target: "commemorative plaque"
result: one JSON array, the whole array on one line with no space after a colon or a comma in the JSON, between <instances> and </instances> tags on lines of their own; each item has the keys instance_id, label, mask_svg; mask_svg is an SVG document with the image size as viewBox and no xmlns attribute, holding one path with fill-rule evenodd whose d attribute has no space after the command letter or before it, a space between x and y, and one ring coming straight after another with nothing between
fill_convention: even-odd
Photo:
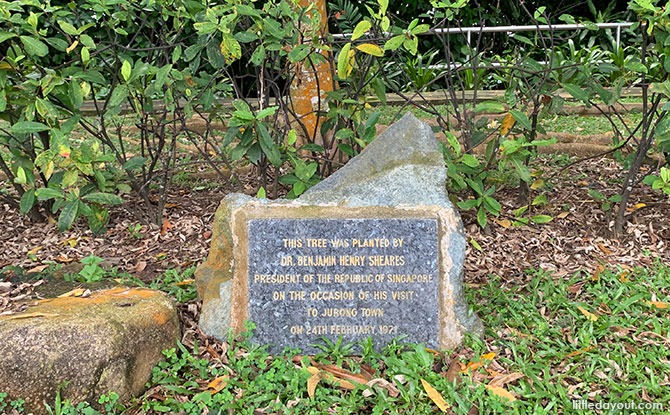
<instances>
[{"instance_id":1,"label":"commemorative plaque","mask_svg":"<svg viewBox=\"0 0 670 415\"><path fill-rule=\"evenodd\" d=\"M212 241L208 258L196 269L196 284L202 304L199 326L207 334L226 341L230 333L241 333L250 321L256 326L250 341L267 346L274 352L293 346L305 353L315 352L321 337L336 341L354 342L370 337L378 348L401 336L406 342L423 343L434 349L449 349L459 346L466 333L483 334L483 326L464 298L463 276L466 242L460 217L445 191L447 174L442 154L430 126L408 114L366 146L364 150L331 176L306 191L296 200L265 200L239 194L229 194L221 202L212 223Z\"/></svg>"},{"instance_id":2,"label":"commemorative plaque","mask_svg":"<svg viewBox=\"0 0 670 415\"><path fill-rule=\"evenodd\" d=\"M321 337L352 342L371 337L382 345L401 336L437 349L438 329L438 232L436 219L404 218L362 219L253 219L248 222L249 248L248 258L249 320L257 324L253 340L263 344L290 344L307 351Z\"/></svg>"}]
</instances>

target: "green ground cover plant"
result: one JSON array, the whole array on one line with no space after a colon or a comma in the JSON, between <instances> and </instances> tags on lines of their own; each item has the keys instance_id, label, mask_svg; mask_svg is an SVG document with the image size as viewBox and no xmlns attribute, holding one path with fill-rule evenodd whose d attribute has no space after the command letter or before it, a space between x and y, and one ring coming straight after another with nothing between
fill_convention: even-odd
<instances>
[{"instance_id":1,"label":"green ground cover plant","mask_svg":"<svg viewBox=\"0 0 670 415\"><path fill-rule=\"evenodd\" d=\"M253 344L253 325L248 325L248 333L227 339L224 355L208 359L197 344L191 349L182 345L164 352L166 359L155 368L146 394L137 400L122 403L112 394L100 397L101 411L83 403L55 402L52 411L63 414L213 413L265 414L275 413L426 414L435 413L446 403L447 413L526 414L574 413L573 402L650 403L670 408L670 399L667 395L667 340L670 330L666 314L670 303L670 266L657 261L648 268L600 268L593 274L579 272L567 278L556 278L550 273L535 269L527 270L528 284L522 286L508 285L500 276L492 275L486 283L468 291L469 300L483 318L486 329L484 338L467 338L463 346L457 350L439 352L398 340L377 351L368 340L354 346L326 340L320 345L321 353L308 357L290 348L277 355L270 355L264 347ZM180 301L193 301L193 296L176 294L190 278L189 270L183 273L169 272L155 284L156 288L167 290ZM0 408L21 408L20 402L10 402L0 393ZM578 413L593 414L598 412L585 410Z\"/></svg>"}]
</instances>

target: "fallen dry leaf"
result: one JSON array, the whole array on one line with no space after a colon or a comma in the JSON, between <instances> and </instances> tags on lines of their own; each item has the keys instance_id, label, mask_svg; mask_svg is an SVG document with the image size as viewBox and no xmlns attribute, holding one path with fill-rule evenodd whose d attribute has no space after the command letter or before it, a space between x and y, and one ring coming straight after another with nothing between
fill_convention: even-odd
<instances>
[{"instance_id":1,"label":"fallen dry leaf","mask_svg":"<svg viewBox=\"0 0 670 415\"><path fill-rule=\"evenodd\" d=\"M160 233L161 236L165 236L167 232L171 230L174 227L168 219L165 219L162 224L161 230Z\"/></svg>"},{"instance_id":2,"label":"fallen dry leaf","mask_svg":"<svg viewBox=\"0 0 670 415\"><path fill-rule=\"evenodd\" d=\"M619 278L619 281L623 283L628 282L629 282L628 276L630 271L624 270L621 274Z\"/></svg>"},{"instance_id":3,"label":"fallen dry leaf","mask_svg":"<svg viewBox=\"0 0 670 415\"><path fill-rule=\"evenodd\" d=\"M592 281L598 281L600 277L600 275L605 269L605 267L601 264L599 264L596 268L591 278Z\"/></svg>"},{"instance_id":4,"label":"fallen dry leaf","mask_svg":"<svg viewBox=\"0 0 670 415\"><path fill-rule=\"evenodd\" d=\"M332 383L336 386L347 390L352 390L356 389L356 385L353 383L347 380L335 377L331 375L326 378L326 380Z\"/></svg>"},{"instance_id":5,"label":"fallen dry leaf","mask_svg":"<svg viewBox=\"0 0 670 415\"><path fill-rule=\"evenodd\" d=\"M35 255L35 254L43 248L45 247L41 245L33 248L28 251L27 251L26 255L29 256Z\"/></svg>"},{"instance_id":6,"label":"fallen dry leaf","mask_svg":"<svg viewBox=\"0 0 670 415\"><path fill-rule=\"evenodd\" d=\"M90 294L90 290L83 288L79 288L72 290L63 294L59 295L58 298L73 297L81 297L88 291L89 295Z\"/></svg>"},{"instance_id":7,"label":"fallen dry leaf","mask_svg":"<svg viewBox=\"0 0 670 415\"><path fill-rule=\"evenodd\" d=\"M459 372L463 373L467 373L467 372L476 370L483 366L483 363L480 361L471 361Z\"/></svg>"},{"instance_id":8,"label":"fallen dry leaf","mask_svg":"<svg viewBox=\"0 0 670 415\"><path fill-rule=\"evenodd\" d=\"M494 359L496 353L491 352L481 356L479 360L470 362L459 372L464 373L469 371L473 371L480 368L489 363Z\"/></svg>"},{"instance_id":9,"label":"fallen dry leaf","mask_svg":"<svg viewBox=\"0 0 670 415\"><path fill-rule=\"evenodd\" d=\"M26 271L27 274L36 274L41 272L48 268L49 266L50 265L47 264L43 265L37 266Z\"/></svg>"},{"instance_id":10,"label":"fallen dry leaf","mask_svg":"<svg viewBox=\"0 0 670 415\"><path fill-rule=\"evenodd\" d=\"M335 365L324 365L316 363L315 362L314 366L320 369L328 372L337 378L346 379L362 384L364 384L371 380L372 378L362 374L355 374L349 371L339 367Z\"/></svg>"},{"instance_id":11,"label":"fallen dry leaf","mask_svg":"<svg viewBox=\"0 0 670 415\"><path fill-rule=\"evenodd\" d=\"M399 391L396 386L392 383L382 378L376 378L370 380L365 386L371 387L363 391L363 396L368 397L373 394L372 387L377 386L382 388L386 390L391 397L395 397L399 396Z\"/></svg>"},{"instance_id":12,"label":"fallen dry leaf","mask_svg":"<svg viewBox=\"0 0 670 415\"><path fill-rule=\"evenodd\" d=\"M625 337L629 335L634 329L625 327L617 326L611 326L610 329L616 336L621 337Z\"/></svg>"},{"instance_id":13,"label":"fallen dry leaf","mask_svg":"<svg viewBox=\"0 0 670 415\"><path fill-rule=\"evenodd\" d=\"M612 312L609 306L603 302L601 302L598 308L598 310L599 314L603 314L610 315Z\"/></svg>"},{"instance_id":14,"label":"fallen dry leaf","mask_svg":"<svg viewBox=\"0 0 670 415\"><path fill-rule=\"evenodd\" d=\"M517 372L513 372L508 374L502 374L493 378L489 383L489 386L494 387L502 387L507 384L524 377L525 375L521 373Z\"/></svg>"},{"instance_id":15,"label":"fallen dry leaf","mask_svg":"<svg viewBox=\"0 0 670 415\"><path fill-rule=\"evenodd\" d=\"M361 375L362 375L369 379L374 379L376 376L376 370L373 369L370 365L363 363L360 364L360 369Z\"/></svg>"},{"instance_id":16,"label":"fallen dry leaf","mask_svg":"<svg viewBox=\"0 0 670 415\"><path fill-rule=\"evenodd\" d=\"M577 295L580 293L581 293L583 287L586 282L587 281L582 281L577 283L576 283L568 287L567 291L573 294Z\"/></svg>"},{"instance_id":17,"label":"fallen dry leaf","mask_svg":"<svg viewBox=\"0 0 670 415\"><path fill-rule=\"evenodd\" d=\"M399 374L393 376L393 379L400 383L402 385L404 385L406 382L407 384L407 379L405 375Z\"/></svg>"},{"instance_id":18,"label":"fallen dry leaf","mask_svg":"<svg viewBox=\"0 0 670 415\"><path fill-rule=\"evenodd\" d=\"M172 285L177 286L185 286L193 284L196 281L193 279L187 279L180 281L172 284Z\"/></svg>"},{"instance_id":19,"label":"fallen dry leaf","mask_svg":"<svg viewBox=\"0 0 670 415\"><path fill-rule=\"evenodd\" d=\"M69 263L74 261L76 259L68 257L66 254L60 254L54 258L55 261L61 263Z\"/></svg>"},{"instance_id":20,"label":"fallen dry leaf","mask_svg":"<svg viewBox=\"0 0 670 415\"><path fill-rule=\"evenodd\" d=\"M137 264L133 267L132 271L139 273L145 270L147 266L147 262L142 260L141 260L136 263Z\"/></svg>"},{"instance_id":21,"label":"fallen dry leaf","mask_svg":"<svg viewBox=\"0 0 670 415\"><path fill-rule=\"evenodd\" d=\"M308 394L312 398L316 387L321 380L324 380L338 387L348 390L354 390L357 386L348 380L337 377L328 371L320 369L319 367L314 366L310 366L306 369L313 375L308 380ZM353 378L357 375L351 374ZM334 366L329 368L333 370ZM344 371L344 369L340 369L340 371Z\"/></svg>"},{"instance_id":22,"label":"fallen dry leaf","mask_svg":"<svg viewBox=\"0 0 670 415\"><path fill-rule=\"evenodd\" d=\"M600 242L597 244L600 250L606 255L612 255L612 251L603 244L603 243Z\"/></svg>"},{"instance_id":23,"label":"fallen dry leaf","mask_svg":"<svg viewBox=\"0 0 670 415\"><path fill-rule=\"evenodd\" d=\"M511 227L512 223L510 220L506 219L498 220L496 218L495 223L496 223L505 229L507 229Z\"/></svg>"},{"instance_id":24,"label":"fallen dry leaf","mask_svg":"<svg viewBox=\"0 0 670 415\"><path fill-rule=\"evenodd\" d=\"M316 367L311 366L306 369L313 375L307 380L307 388L308 396L314 398L315 394L316 387L322 378L321 373Z\"/></svg>"},{"instance_id":25,"label":"fallen dry leaf","mask_svg":"<svg viewBox=\"0 0 670 415\"><path fill-rule=\"evenodd\" d=\"M423 379L421 379L421 382L430 399L431 399L442 412L446 412L451 406L446 402L442 396L430 383Z\"/></svg>"},{"instance_id":26,"label":"fallen dry leaf","mask_svg":"<svg viewBox=\"0 0 670 415\"><path fill-rule=\"evenodd\" d=\"M218 392L224 389L227 385L229 378L228 374L223 376L220 376L211 381L207 386L207 389L213 394Z\"/></svg>"},{"instance_id":27,"label":"fallen dry leaf","mask_svg":"<svg viewBox=\"0 0 670 415\"><path fill-rule=\"evenodd\" d=\"M517 399L516 398L512 393L501 387L487 385L486 387L492 394L501 398L509 403L513 402Z\"/></svg>"},{"instance_id":28,"label":"fallen dry leaf","mask_svg":"<svg viewBox=\"0 0 670 415\"><path fill-rule=\"evenodd\" d=\"M463 368L463 366L457 357L451 360L449 367L445 375L446 379L451 382L457 382L461 380L461 376L460 373Z\"/></svg>"},{"instance_id":29,"label":"fallen dry leaf","mask_svg":"<svg viewBox=\"0 0 670 415\"><path fill-rule=\"evenodd\" d=\"M659 309L668 309L668 308L670 305L670 303L657 301L645 301L645 305L646 304L649 306Z\"/></svg>"},{"instance_id":30,"label":"fallen dry leaf","mask_svg":"<svg viewBox=\"0 0 670 415\"><path fill-rule=\"evenodd\" d=\"M61 240L61 244L71 247L76 247L76 246L78 242L78 238L74 237L66 239L62 241Z\"/></svg>"},{"instance_id":31,"label":"fallen dry leaf","mask_svg":"<svg viewBox=\"0 0 670 415\"><path fill-rule=\"evenodd\" d=\"M491 353L487 353L481 356L482 359L487 360L493 360L495 358L496 354L495 352L489 352Z\"/></svg>"},{"instance_id":32,"label":"fallen dry leaf","mask_svg":"<svg viewBox=\"0 0 670 415\"><path fill-rule=\"evenodd\" d=\"M647 204L643 203L638 203L634 205L633 206L626 209L628 213L638 210L647 206Z\"/></svg>"},{"instance_id":33,"label":"fallen dry leaf","mask_svg":"<svg viewBox=\"0 0 670 415\"><path fill-rule=\"evenodd\" d=\"M582 307L581 306L577 306L577 308L588 320L593 321L597 321L598 317L594 314L588 311Z\"/></svg>"}]
</instances>

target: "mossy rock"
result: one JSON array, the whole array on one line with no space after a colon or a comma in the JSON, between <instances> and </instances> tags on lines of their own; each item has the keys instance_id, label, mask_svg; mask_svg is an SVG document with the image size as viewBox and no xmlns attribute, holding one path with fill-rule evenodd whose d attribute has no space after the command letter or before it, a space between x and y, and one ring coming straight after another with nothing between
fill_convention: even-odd
<instances>
[{"instance_id":1,"label":"mossy rock","mask_svg":"<svg viewBox=\"0 0 670 415\"><path fill-rule=\"evenodd\" d=\"M0 317L0 388L0 392L7 392L10 399L24 398L27 411L37 414L46 413L45 404L53 404L59 388L62 400L95 402L100 395L112 391L118 393L123 400L141 394L154 366L162 359L162 350L174 347L180 336L179 318L174 302L163 292L145 289L117 287L98 291L86 297L69 296L40 300L23 312Z\"/></svg>"}]
</instances>

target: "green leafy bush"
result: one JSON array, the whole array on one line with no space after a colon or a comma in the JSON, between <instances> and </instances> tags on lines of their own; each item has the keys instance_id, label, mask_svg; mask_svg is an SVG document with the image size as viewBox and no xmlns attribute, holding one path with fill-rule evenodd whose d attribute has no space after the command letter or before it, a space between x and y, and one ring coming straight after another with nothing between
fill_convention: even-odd
<instances>
[{"instance_id":1,"label":"green leafy bush","mask_svg":"<svg viewBox=\"0 0 670 415\"><path fill-rule=\"evenodd\" d=\"M205 6L193 2L119 1L108 3L95 0L59 5L22 0L0 3L0 56L0 120L0 167L11 183L0 195L4 200L36 220L57 214L59 230L67 229L82 215L94 232L103 232L109 219L108 206L123 203L122 194L132 191L145 202L145 220L160 222L168 184L176 163L178 140L201 141L208 139L188 129L185 121L202 109L213 110L214 100L229 88L221 68L225 63L215 39L199 38L194 31L195 15L203 11ZM183 46L191 42L208 51L207 60L200 58L200 52ZM129 122L138 130L136 137L129 138ZM83 107L86 99L93 106Z\"/></svg>"},{"instance_id":2,"label":"green leafy bush","mask_svg":"<svg viewBox=\"0 0 670 415\"><path fill-rule=\"evenodd\" d=\"M638 19L633 28L641 37L640 56L624 62L620 79L631 79L642 88L642 117L636 125L620 125L614 122L621 119L620 110L622 91L626 85L622 82L616 82L611 89L606 89L601 79L591 76L591 70L587 65L577 66L585 77L576 79L572 82L563 82L562 86L575 100L597 108L609 119L614 131L613 151L618 150L628 145L633 149L625 161L620 194L614 199L603 200L603 206L609 208L611 202L618 203L612 231L616 234L621 234L625 224L629 198L635 186L644 180L640 177L640 169L649 151L655 151L667 155L670 150L670 105L667 101L670 97L670 81L667 76L670 71L670 10L667 5L661 6L647 0L630 0L629 9L636 14ZM652 176L646 179L647 183L659 189L664 188L663 179Z\"/></svg>"}]
</instances>

